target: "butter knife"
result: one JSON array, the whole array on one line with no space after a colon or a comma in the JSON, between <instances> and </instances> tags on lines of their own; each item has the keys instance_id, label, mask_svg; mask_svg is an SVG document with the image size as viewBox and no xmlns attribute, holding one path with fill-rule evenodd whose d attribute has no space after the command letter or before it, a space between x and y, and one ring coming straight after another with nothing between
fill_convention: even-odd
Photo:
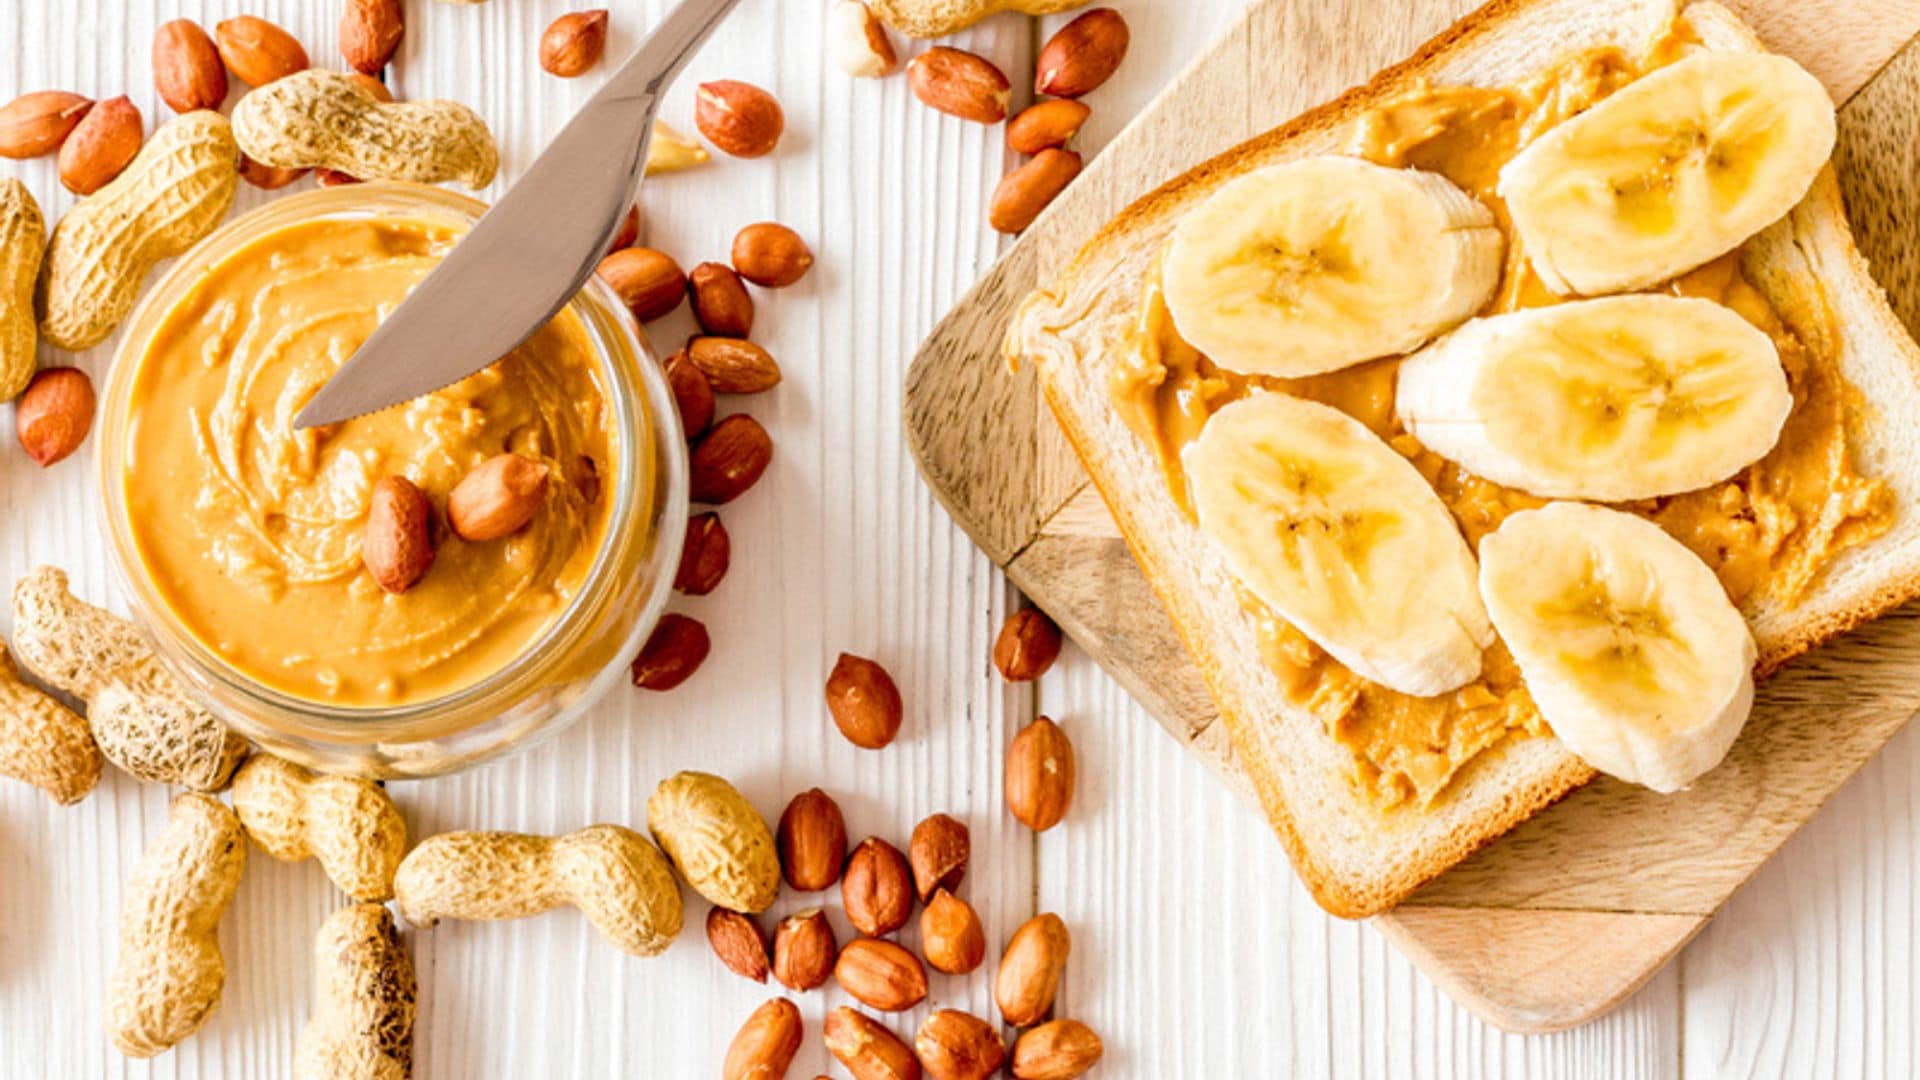
<instances>
[{"instance_id":1,"label":"butter knife","mask_svg":"<svg viewBox=\"0 0 1920 1080\"><path fill-rule=\"evenodd\" d=\"M737 0L682 0L539 156L527 172L420 283L294 418L297 429L329 424L396 405L460 381L517 347L569 302L588 279L626 215L643 177L652 124L664 90Z\"/></svg>"}]
</instances>

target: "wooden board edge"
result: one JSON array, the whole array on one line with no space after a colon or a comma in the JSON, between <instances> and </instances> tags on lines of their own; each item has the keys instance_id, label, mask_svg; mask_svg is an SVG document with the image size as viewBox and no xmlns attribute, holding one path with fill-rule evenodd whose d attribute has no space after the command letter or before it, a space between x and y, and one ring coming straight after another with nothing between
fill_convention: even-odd
<instances>
[{"instance_id":1,"label":"wooden board edge","mask_svg":"<svg viewBox=\"0 0 1920 1080\"><path fill-rule=\"evenodd\" d=\"M1711 915L1425 907L1400 910L1374 918L1372 925L1444 993L1489 1024L1516 1035L1549 1034L1586 1024L1620 1006L1662 969L1710 921Z\"/></svg>"}]
</instances>

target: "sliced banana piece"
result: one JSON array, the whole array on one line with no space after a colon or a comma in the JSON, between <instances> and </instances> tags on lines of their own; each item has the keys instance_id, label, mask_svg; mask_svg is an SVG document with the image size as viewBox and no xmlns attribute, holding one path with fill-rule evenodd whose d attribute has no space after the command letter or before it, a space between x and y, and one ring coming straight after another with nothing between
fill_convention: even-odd
<instances>
[{"instance_id":1,"label":"sliced banana piece","mask_svg":"<svg viewBox=\"0 0 1920 1080\"><path fill-rule=\"evenodd\" d=\"M1328 406L1278 393L1258 393L1220 409L1182 455L1199 527L1247 589L1356 674L1408 695L1431 696L1455 689L1477 677L1493 631L1476 589L1474 559L1445 505L1412 465L1358 421Z\"/></svg>"},{"instance_id":2,"label":"sliced banana piece","mask_svg":"<svg viewBox=\"0 0 1920 1080\"><path fill-rule=\"evenodd\" d=\"M1728 251L1787 213L1806 193L1833 150L1836 131L1835 108L1821 82L1788 58L1764 53L1702 52L1655 70L1532 142L1502 169L1498 190L1507 205L1523 249L1545 283L1557 293L1593 295L1637 289L1678 275Z\"/></svg>"},{"instance_id":3,"label":"sliced banana piece","mask_svg":"<svg viewBox=\"0 0 1920 1080\"><path fill-rule=\"evenodd\" d=\"M1775 444L1794 402L1773 340L1732 310L1711 300L1642 294L1577 301L1472 321L1400 364L1394 405L1403 426L1429 449L1494 482L1544 497L1623 501L1679 493L1722 481L1765 455Z\"/></svg>"},{"instance_id":4,"label":"sliced banana piece","mask_svg":"<svg viewBox=\"0 0 1920 1080\"><path fill-rule=\"evenodd\" d=\"M1177 224L1162 266L1164 297L1180 334L1219 366L1241 373L1296 377L1336 370L1367 360L1409 351L1479 310L1498 284L1505 242L1489 210L1442 176L1417 170L1384 168L1355 158L1324 156L1263 168L1227 183Z\"/></svg>"},{"instance_id":5,"label":"sliced banana piece","mask_svg":"<svg viewBox=\"0 0 1920 1080\"><path fill-rule=\"evenodd\" d=\"M1706 563L1656 525L1632 514L1578 503L1561 502L1513 515L1480 542L1480 589L1499 635L1514 657L1530 695L1558 737L1573 753L1604 773L1663 792L1679 790L1719 763L1747 720L1754 694L1753 666L1758 652L1749 628Z\"/></svg>"}]
</instances>

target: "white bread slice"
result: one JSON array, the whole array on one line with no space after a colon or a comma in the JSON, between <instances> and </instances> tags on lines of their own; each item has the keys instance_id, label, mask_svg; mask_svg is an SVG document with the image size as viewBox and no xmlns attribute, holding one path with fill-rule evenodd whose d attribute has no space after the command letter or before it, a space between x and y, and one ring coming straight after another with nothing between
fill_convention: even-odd
<instances>
[{"instance_id":1,"label":"white bread slice","mask_svg":"<svg viewBox=\"0 0 1920 1080\"><path fill-rule=\"evenodd\" d=\"M1377 913L1592 776L1592 771L1552 738L1515 739L1467 766L1446 796L1429 809L1380 812L1345 779L1348 759L1311 714L1290 705L1279 683L1261 660L1255 625L1236 603L1233 577L1173 502L1152 456L1109 405L1108 380L1135 316L1144 283L1174 223L1221 184L1254 167L1343 149L1354 118L1424 79L1436 84L1505 85L1523 81L1575 50L1612 44L1640 56L1681 9L1708 48L1757 51L1763 46L1737 18L1716 3L1679 0L1494 0L1364 86L1189 171L1134 203L1091 239L1053 285L1029 296L1009 328L1008 354L1038 367L1048 401L1205 676L1263 808L1316 899L1333 914L1357 918ZM1920 423L1920 351L1901 327L1852 242L1832 168L1827 168L1801 205L1746 246L1746 273L1802 336L1822 336L1824 303L1842 332L1842 370L1866 403L1849 421L1860 467L1893 490L1896 518L1889 532L1838 557L1796 607L1759 606L1746 611L1761 647L1760 673L1920 593L1920 440L1910 434Z\"/></svg>"}]
</instances>

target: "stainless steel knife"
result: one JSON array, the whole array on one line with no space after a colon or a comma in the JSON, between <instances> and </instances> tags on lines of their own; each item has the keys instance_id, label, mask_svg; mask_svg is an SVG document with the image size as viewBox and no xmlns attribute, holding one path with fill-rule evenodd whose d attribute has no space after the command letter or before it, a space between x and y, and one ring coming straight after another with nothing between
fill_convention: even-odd
<instances>
[{"instance_id":1,"label":"stainless steel knife","mask_svg":"<svg viewBox=\"0 0 1920 1080\"><path fill-rule=\"evenodd\" d=\"M542 153L526 173L389 316L294 418L299 429L332 423L398 404L457 382L516 348L572 299L591 274L622 221L643 177L652 122L665 89L737 0L682 0Z\"/></svg>"}]
</instances>

